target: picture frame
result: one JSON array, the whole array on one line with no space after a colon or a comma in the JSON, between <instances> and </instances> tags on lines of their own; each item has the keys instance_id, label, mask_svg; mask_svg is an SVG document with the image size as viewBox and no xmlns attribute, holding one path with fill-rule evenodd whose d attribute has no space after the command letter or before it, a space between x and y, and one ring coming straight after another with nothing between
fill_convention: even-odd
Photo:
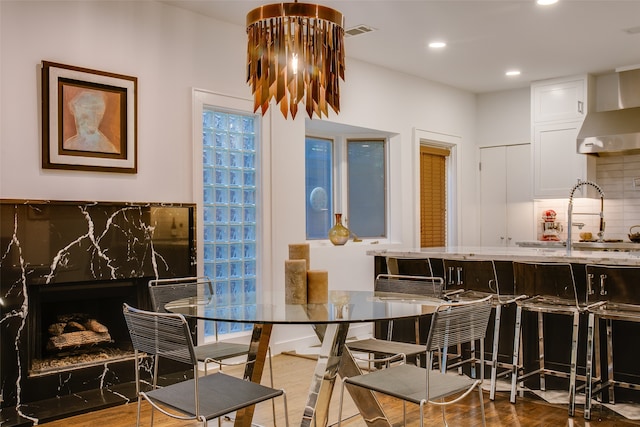
<instances>
[{"instance_id":1,"label":"picture frame","mask_svg":"<svg viewBox=\"0 0 640 427\"><path fill-rule=\"evenodd\" d=\"M42 81L42 168L47 169L59 169L89 171L127 173L137 174L137 77L123 75L56 63L43 60L41 73Z\"/></svg>"}]
</instances>

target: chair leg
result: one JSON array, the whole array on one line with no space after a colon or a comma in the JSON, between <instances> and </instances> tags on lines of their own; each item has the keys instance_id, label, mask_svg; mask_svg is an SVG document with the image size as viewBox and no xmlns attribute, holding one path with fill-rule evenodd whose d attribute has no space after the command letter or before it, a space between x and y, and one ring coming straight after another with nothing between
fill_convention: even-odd
<instances>
[{"instance_id":1,"label":"chair leg","mask_svg":"<svg viewBox=\"0 0 640 427\"><path fill-rule=\"evenodd\" d=\"M569 416L573 417L575 413L576 387L577 356L577 347L579 327L580 314L577 310L573 316L571 356L570 369L569 392Z\"/></svg>"},{"instance_id":2,"label":"chair leg","mask_svg":"<svg viewBox=\"0 0 640 427\"><path fill-rule=\"evenodd\" d=\"M477 360L475 342L470 343L470 358L475 362L471 363L470 370L470 376L475 379L477 378L476 367L475 359L476 360Z\"/></svg>"},{"instance_id":3,"label":"chair leg","mask_svg":"<svg viewBox=\"0 0 640 427\"><path fill-rule=\"evenodd\" d=\"M587 421L591 419L592 380L593 371L593 358L594 350L593 346L594 328L594 321L595 315L592 313L588 313L587 343L586 354L586 371L585 398L584 417Z\"/></svg>"},{"instance_id":4,"label":"chair leg","mask_svg":"<svg viewBox=\"0 0 640 427\"><path fill-rule=\"evenodd\" d=\"M609 403L615 404L614 379L614 369L613 352L612 329L612 319L606 319L606 323L607 357L607 379L609 383Z\"/></svg>"},{"instance_id":5,"label":"chair leg","mask_svg":"<svg viewBox=\"0 0 640 427\"><path fill-rule=\"evenodd\" d=\"M483 427L486 427L486 421L484 403L483 396L483 392L481 384L478 384L479 397L480 409L481 409L482 423Z\"/></svg>"},{"instance_id":6,"label":"chair leg","mask_svg":"<svg viewBox=\"0 0 640 427\"><path fill-rule=\"evenodd\" d=\"M406 401L403 401L403 426L406 426Z\"/></svg>"},{"instance_id":7,"label":"chair leg","mask_svg":"<svg viewBox=\"0 0 640 427\"><path fill-rule=\"evenodd\" d=\"M542 312L538 312L537 318L538 328L538 344L539 368L540 372L539 376L540 380L540 391L546 391L545 372L545 363L544 340L544 317Z\"/></svg>"},{"instance_id":8,"label":"chair leg","mask_svg":"<svg viewBox=\"0 0 640 427\"><path fill-rule=\"evenodd\" d=\"M499 342L500 328L501 310L502 306L498 304L495 309L494 331L492 347L491 371L490 394L490 400L494 401L495 397L497 376L498 360L498 352Z\"/></svg>"},{"instance_id":9,"label":"chair leg","mask_svg":"<svg viewBox=\"0 0 640 427\"><path fill-rule=\"evenodd\" d=\"M157 356L153 356L154 360L153 377L153 388L154 390L157 386L157 381L158 369L159 357ZM154 415L155 409L153 405L151 405L150 424L151 427L153 426L154 422Z\"/></svg>"},{"instance_id":10,"label":"chair leg","mask_svg":"<svg viewBox=\"0 0 640 427\"><path fill-rule=\"evenodd\" d=\"M516 399L517 385L520 367L519 365L520 353L521 325L522 308L518 305L516 309L515 323L514 340L513 352L512 365L512 379L510 399L510 403L515 403Z\"/></svg>"},{"instance_id":11,"label":"chair leg","mask_svg":"<svg viewBox=\"0 0 640 427\"><path fill-rule=\"evenodd\" d=\"M270 384L271 388L274 388L273 374L272 359L271 349L269 345L268 350L269 368L270 380ZM274 399L271 399L272 405L272 409L274 426L276 426L276 412L275 403Z\"/></svg>"},{"instance_id":12,"label":"chair leg","mask_svg":"<svg viewBox=\"0 0 640 427\"><path fill-rule=\"evenodd\" d=\"M137 410L137 416L136 427L140 427L140 423L141 407L141 400L142 400L140 395L138 395ZM153 425L153 418L151 421L151 425Z\"/></svg>"}]
</instances>

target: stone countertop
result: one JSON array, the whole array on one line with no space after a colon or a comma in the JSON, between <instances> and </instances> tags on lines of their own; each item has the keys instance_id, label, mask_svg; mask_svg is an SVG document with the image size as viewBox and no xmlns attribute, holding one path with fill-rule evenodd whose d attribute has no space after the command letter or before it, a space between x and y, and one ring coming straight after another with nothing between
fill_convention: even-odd
<instances>
[{"instance_id":1,"label":"stone countertop","mask_svg":"<svg viewBox=\"0 0 640 427\"><path fill-rule=\"evenodd\" d=\"M572 249L570 256L565 248L536 248L514 247L483 247L461 246L459 247L408 248L368 250L366 255L377 256L389 256L401 258L436 258L464 260L468 259L483 260L506 261L539 262L568 262L582 264L626 265L635 266L640 265L640 252L619 252L598 250L594 251Z\"/></svg>"}]
</instances>

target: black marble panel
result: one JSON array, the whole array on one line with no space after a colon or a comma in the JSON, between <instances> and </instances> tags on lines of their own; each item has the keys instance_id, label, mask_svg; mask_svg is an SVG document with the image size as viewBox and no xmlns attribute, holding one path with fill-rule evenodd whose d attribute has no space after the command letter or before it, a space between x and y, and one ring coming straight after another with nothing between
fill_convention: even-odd
<instances>
[{"instance_id":1,"label":"black marble panel","mask_svg":"<svg viewBox=\"0 0 640 427\"><path fill-rule=\"evenodd\" d=\"M146 286L149 279L196 275L195 206L190 204L123 203L1 200L0 205L0 379L2 412L15 411L18 417L34 422L38 422L38 416L32 409L40 402L95 390L109 390L121 383L131 381L134 371L133 361L109 361L43 375L31 375L28 369L34 340L30 335L37 305L30 302L29 295L48 286L96 284L120 282L129 280L137 286L138 306L146 307Z\"/></svg>"}]
</instances>

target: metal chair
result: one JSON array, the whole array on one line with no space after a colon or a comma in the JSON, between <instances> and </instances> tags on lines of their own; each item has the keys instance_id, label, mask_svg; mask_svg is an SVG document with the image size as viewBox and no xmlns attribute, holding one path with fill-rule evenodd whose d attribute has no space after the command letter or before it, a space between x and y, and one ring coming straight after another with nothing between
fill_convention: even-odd
<instances>
[{"instance_id":1,"label":"metal chair","mask_svg":"<svg viewBox=\"0 0 640 427\"><path fill-rule=\"evenodd\" d=\"M529 296L517 301L513 358L513 370L510 401L515 404L518 385L523 386L525 380L535 376L539 377L541 392L546 390L546 376L568 379L569 416L574 416L578 380L587 381L586 375L578 375L577 370L579 328L581 316L587 312L587 305L584 297L580 298L585 293L577 291L573 268L570 263L536 263L514 262L515 290ZM571 319L571 344L569 350L569 361L555 360L555 367L549 366L545 352L545 315L555 315L566 316ZM538 368L527 372L524 360L523 347L521 343L523 324L528 322L522 315L523 312L537 313L537 347L534 356L538 363ZM552 327L556 330L563 325L555 320ZM567 366L566 370L560 369L563 364Z\"/></svg>"},{"instance_id":2,"label":"metal chair","mask_svg":"<svg viewBox=\"0 0 640 427\"><path fill-rule=\"evenodd\" d=\"M288 427L288 413L286 397L284 390L278 390L219 372L199 377L198 363L189 326L185 318L179 314L161 313L139 310L124 303L123 312L135 352L136 367L135 376L138 399L137 416L137 426L140 427L140 418L141 404L143 399L152 404L151 425L153 425L153 416L156 409L170 417L182 420L196 420L202 422L203 427L207 426L207 421L256 404L282 396L284 401L285 421ZM161 358L183 363L191 366L193 370L193 378L162 387L157 387L158 367ZM145 365L141 362L145 355L152 356L154 360L153 378L151 390L142 392L142 382L140 376L140 367Z\"/></svg>"},{"instance_id":3,"label":"metal chair","mask_svg":"<svg viewBox=\"0 0 640 427\"><path fill-rule=\"evenodd\" d=\"M608 403L615 404L615 387L635 390L640 389L640 383L637 379L637 373L626 373L617 371L614 362L614 325L622 326L626 323L640 323L640 290L637 285L640 280L640 267L596 265L585 265L587 281L587 299L590 304L588 310L590 315L587 342L587 381L586 400L584 418L591 419L591 413L592 397L597 395L603 397L604 392L608 392ZM606 378L603 378L600 360L600 325L602 319L606 329ZM595 365L595 377L593 371Z\"/></svg>"},{"instance_id":4,"label":"metal chair","mask_svg":"<svg viewBox=\"0 0 640 427\"><path fill-rule=\"evenodd\" d=\"M507 325L503 325L503 311L515 306L514 304L517 300L525 298L525 295L514 295L514 286L511 274L503 278L504 282L498 279L498 273L495 262L491 260L456 260L444 259L443 263L446 277L446 291L452 298L462 300L483 298L491 295L494 310L493 333L487 340L488 345L491 349L491 360L486 360L486 364L491 367L490 400L495 400L497 379L511 374L513 370L513 363L505 358L512 356L511 347L501 361L499 350L501 336L506 332L511 335L511 327L509 331L503 331ZM503 347L512 341L514 337L510 336L508 341L504 343ZM506 313L513 316L513 311ZM456 367L454 362L450 367ZM508 269L513 270L510 264Z\"/></svg>"},{"instance_id":5,"label":"metal chair","mask_svg":"<svg viewBox=\"0 0 640 427\"><path fill-rule=\"evenodd\" d=\"M164 305L171 301L183 298L198 297L201 305L210 302L214 295L212 281L206 277L187 277L185 278L159 279L151 280L148 285L152 304L152 309L157 312L165 312ZM199 361L203 362L206 375L208 373L207 368L208 363L216 363L218 367L243 364L247 361L236 362L230 362L226 360L249 354L249 344L234 343L219 341L217 323L214 321L214 342L200 345L196 345L196 354ZM270 375L271 387L273 387L273 374L270 362ZM271 353L269 348L268 360L271 361Z\"/></svg>"},{"instance_id":6,"label":"metal chair","mask_svg":"<svg viewBox=\"0 0 640 427\"><path fill-rule=\"evenodd\" d=\"M407 358L415 358L419 364L419 356L424 353L424 346L419 343L419 318L415 318L416 344L393 340L394 321L388 321L386 339L369 338L347 342L347 346L350 351L368 354L367 362L371 370L371 363L387 362L389 357L398 354L403 354ZM443 297L444 282L442 278L432 277L412 276L381 274L376 278L374 288L376 292L383 292L388 294L392 297L405 297L409 295L418 295L426 297L439 299ZM355 359L360 359L354 355Z\"/></svg>"},{"instance_id":7,"label":"metal chair","mask_svg":"<svg viewBox=\"0 0 640 427\"><path fill-rule=\"evenodd\" d=\"M198 298L198 305L204 305L211 301L214 295L212 281L206 277L182 277L184 278L158 279L149 281L148 287L153 311L162 313L167 311L163 307L170 301L185 298ZM230 361L235 358L248 355L249 351L249 344L245 344L219 341L217 323L214 322L214 342L194 346L198 362L203 363L205 375L208 375L208 365L215 362L221 371L224 366L233 366L251 363L245 359L238 361ZM274 388L271 350L269 346L268 351L270 386ZM192 339L197 342L194 327ZM273 407L274 424L276 418L274 402Z\"/></svg>"},{"instance_id":8,"label":"metal chair","mask_svg":"<svg viewBox=\"0 0 640 427\"><path fill-rule=\"evenodd\" d=\"M491 296L482 299L459 302L442 302L432 316L428 338L424 348L427 360L426 368L408 364L403 364L343 379L339 405L338 426L341 426L344 391L345 387L360 387L391 396L420 406L420 427L424 424L424 408L427 404L441 406L443 422L446 426L445 406L459 402L475 389L478 389L482 419L482 425L486 427L482 387L483 377L482 368L480 378L474 378L444 369L440 370L432 369L433 353L449 346L479 341L480 350L480 360L471 360L471 364L479 363L484 366L484 340L492 308ZM406 425L406 411L404 411L404 425Z\"/></svg>"}]
</instances>

